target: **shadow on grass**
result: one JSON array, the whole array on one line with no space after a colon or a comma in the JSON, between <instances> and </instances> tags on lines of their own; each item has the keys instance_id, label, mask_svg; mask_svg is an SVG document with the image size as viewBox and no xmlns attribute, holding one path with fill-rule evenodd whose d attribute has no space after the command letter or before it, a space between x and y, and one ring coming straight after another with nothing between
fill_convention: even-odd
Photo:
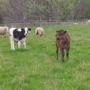
<instances>
[{"instance_id":1,"label":"shadow on grass","mask_svg":"<svg viewBox=\"0 0 90 90\"><path fill-rule=\"evenodd\" d=\"M26 48L22 48L14 50L17 52L29 52L30 50L28 48L24 49Z\"/></svg>"}]
</instances>

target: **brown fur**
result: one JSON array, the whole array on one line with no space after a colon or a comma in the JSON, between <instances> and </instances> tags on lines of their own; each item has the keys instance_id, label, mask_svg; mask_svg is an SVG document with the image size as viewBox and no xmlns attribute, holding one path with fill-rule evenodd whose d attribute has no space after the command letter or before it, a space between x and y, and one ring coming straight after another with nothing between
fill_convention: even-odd
<instances>
[{"instance_id":1,"label":"brown fur","mask_svg":"<svg viewBox=\"0 0 90 90\"><path fill-rule=\"evenodd\" d=\"M60 46L61 58L64 63L64 49L66 49L67 62L68 60L69 53L70 43L70 37L68 33L66 32L68 31L60 30L58 31L56 31L56 36L55 34L56 40L56 55L57 55L56 59L58 59L58 49Z\"/></svg>"}]
</instances>

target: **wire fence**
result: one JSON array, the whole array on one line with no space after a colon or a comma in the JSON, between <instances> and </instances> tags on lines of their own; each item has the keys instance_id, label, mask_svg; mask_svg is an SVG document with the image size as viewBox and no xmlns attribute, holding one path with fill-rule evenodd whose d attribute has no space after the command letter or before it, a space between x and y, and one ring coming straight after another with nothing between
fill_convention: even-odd
<instances>
[{"instance_id":1,"label":"wire fence","mask_svg":"<svg viewBox=\"0 0 90 90\"><path fill-rule=\"evenodd\" d=\"M43 21L36 20L32 20L29 22L17 22L13 21L15 22L11 21L4 21L4 23L0 24L0 26L4 26L13 27L24 27L37 26L48 26L61 25L78 25L78 24L82 25L86 25L87 23L87 21L85 20L68 20L64 21L56 20L58 21L50 20L52 21L42 20Z\"/></svg>"}]
</instances>

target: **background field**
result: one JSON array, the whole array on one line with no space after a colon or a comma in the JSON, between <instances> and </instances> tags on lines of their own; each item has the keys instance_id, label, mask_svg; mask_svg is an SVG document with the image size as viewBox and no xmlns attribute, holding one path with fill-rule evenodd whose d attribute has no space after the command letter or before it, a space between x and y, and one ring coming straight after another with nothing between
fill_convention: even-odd
<instances>
[{"instance_id":1,"label":"background field","mask_svg":"<svg viewBox=\"0 0 90 90\"><path fill-rule=\"evenodd\" d=\"M61 25L59 26L51 26L43 27L45 31L45 32L42 38L36 37L35 36L35 28L37 27L31 27L32 29L31 34L27 36L26 43L27 48L25 50L23 46L22 44L21 47L19 50L16 42L15 44L15 51L12 51L10 45L10 41L8 35L5 35L5 38L2 38L2 36L0 36L0 90L90 90L90 26L88 25ZM55 37L55 31L60 29L67 30L70 35L71 39L71 43L69 55L69 61L67 62L65 56L65 61L64 64L61 60L60 51L59 52L59 58L60 59L56 60L56 56Z\"/></svg>"}]
</instances>

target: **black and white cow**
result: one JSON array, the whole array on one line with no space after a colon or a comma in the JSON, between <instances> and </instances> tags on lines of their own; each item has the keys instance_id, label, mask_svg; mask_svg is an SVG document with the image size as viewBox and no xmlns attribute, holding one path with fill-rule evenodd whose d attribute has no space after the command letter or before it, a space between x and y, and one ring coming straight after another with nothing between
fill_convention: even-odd
<instances>
[{"instance_id":1,"label":"black and white cow","mask_svg":"<svg viewBox=\"0 0 90 90\"><path fill-rule=\"evenodd\" d=\"M25 42L27 34L30 33L31 28L23 28L25 29L21 28L19 29L15 28L11 28L9 31L10 39L11 45L11 49L14 50L15 50L14 43L14 41L18 42L18 46L20 49L21 42L23 42L25 49L26 47L26 42Z\"/></svg>"}]
</instances>

